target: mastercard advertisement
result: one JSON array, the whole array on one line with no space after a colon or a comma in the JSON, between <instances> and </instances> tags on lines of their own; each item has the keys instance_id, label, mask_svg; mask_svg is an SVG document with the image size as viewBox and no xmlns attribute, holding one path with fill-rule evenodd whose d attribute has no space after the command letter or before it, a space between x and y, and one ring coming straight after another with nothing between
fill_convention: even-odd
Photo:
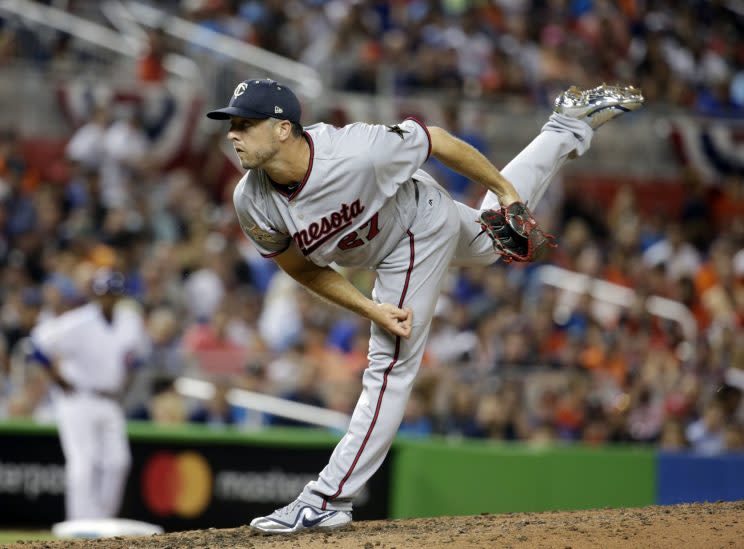
<instances>
[{"instance_id":1,"label":"mastercard advertisement","mask_svg":"<svg viewBox=\"0 0 744 549\"><path fill-rule=\"evenodd\" d=\"M318 472L326 465L333 448L333 442L305 446L272 441L265 443L226 436L201 440L194 436L187 440L156 436L130 437L132 460L119 517L156 524L168 531L174 531L212 527L225 528L247 524L253 517L267 514L293 500L309 481L317 479ZM48 528L49 524L64 520L66 483L64 461L57 433L50 431L29 435L15 433L5 434L0 445L0 523L37 529ZM389 517L390 469L387 458L382 467L355 500L355 517L363 521Z\"/></svg>"},{"instance_id":2,"label":"mastercard advertisement","mask_svg":"<svg viewBox=\"0 0 744 549\"><path fill-rule=\"evenodd\" d=\"M201 454L191 451L176 453L166 451L155 453L145 465L142 475L142 497L148 509L157 516L165 517L174 515L185 518L192 518L202 514L208 505L212 496L213 474L206 460Z\"/></svg>"},{"instance_id":3,"label":"mastercard advertisement","mask_svg":"<svg viewBox=\"0 0 744 549\"><path fill-rule=\"evenodd\" d=\"M209 444L169 445L161 441L148 441L144 443L132 442L133 462L129 477L121 516L154 523L162 526L168 531L208 527L232 527L246 524L252 517L266 514L296 498L308 482L317 479L318 472L326 465L333 446L308 448L241 444ZM375 519L388 517L389 469L386 460L381 469L355 499L355 515L362 519Z\"/></svg>"}]
</instances>

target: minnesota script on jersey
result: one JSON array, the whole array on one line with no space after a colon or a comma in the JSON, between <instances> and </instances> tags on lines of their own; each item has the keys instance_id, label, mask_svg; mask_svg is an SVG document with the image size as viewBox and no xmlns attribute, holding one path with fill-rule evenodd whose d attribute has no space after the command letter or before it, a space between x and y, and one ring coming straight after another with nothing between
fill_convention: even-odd
<instances>
[{"instance_id":1,"label":"minnesota script on jersey","mask_svg":"<svg viewBox=\"0 0 744 549\"><path fill-rule=\"evenodd\" d=\"M416 214L416 193L412 178L423 184L436 184L430 176L419 169L429 156L431 148L428 130L416 120L409 118L399 124L391 126L356 123L340 128L321 123L304 128L311 151L309 167L304 179L293 190L273 182L262 169L251 170L241 179L234 192L234 204L241 227L263 256L270 257L280 254L294 242L299 250L314 263L323 266L335 262L340 265L354 267L375 267L405 235Z\"/></svg>"}]
</instances>

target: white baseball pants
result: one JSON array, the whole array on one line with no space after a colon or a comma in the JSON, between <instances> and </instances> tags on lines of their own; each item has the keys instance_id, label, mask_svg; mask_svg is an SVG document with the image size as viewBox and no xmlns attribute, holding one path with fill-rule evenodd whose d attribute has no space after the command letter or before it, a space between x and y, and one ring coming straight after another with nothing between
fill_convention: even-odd
<instances>
[{"instance_id":1,"label":"white baseball pants","mask_svg":"<svg viewBox=\"0 0 744 549\"><path fill-rule=\"evenodd\" d=\"M66 463L66 520L101 518L113 518L118 514L122 499L131 458L127 436L125 416L120 405L112 399L85 392L58 395L57 414L59 434Z\"/></svg>"}]
</instances>

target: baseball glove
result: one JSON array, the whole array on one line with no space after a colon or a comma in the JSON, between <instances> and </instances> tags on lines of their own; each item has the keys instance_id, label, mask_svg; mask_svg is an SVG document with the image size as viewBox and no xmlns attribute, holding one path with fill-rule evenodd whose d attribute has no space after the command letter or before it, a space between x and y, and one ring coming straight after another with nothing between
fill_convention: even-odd
<instances>
[{"instance_id":1,"label":"baseball glove","mask_svg":"<svg viewBox=\"0 0 744 549\"><path fill-rule=\"evenodd\" d=\"M495 252L507 263L514 261L521 262L530 262L541 258L548 248L556 247L555 238L542 230L525 204L521 202L514 202L505 208L503 207L497 210L486 210L481 213L479 222L484 232L491 238Z\"/></svg>"}]
</instances>

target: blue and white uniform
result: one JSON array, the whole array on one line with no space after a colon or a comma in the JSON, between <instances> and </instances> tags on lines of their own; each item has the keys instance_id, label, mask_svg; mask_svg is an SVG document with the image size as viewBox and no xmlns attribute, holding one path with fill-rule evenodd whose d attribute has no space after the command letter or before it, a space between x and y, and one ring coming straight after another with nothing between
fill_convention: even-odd
<instances>
[{"instance_id":1,"label":"blue and white uniform","mask_svg":"<svg viewBox=\"0 0 744 549\"><path fill-rule=\"evenodd\" d=\"M55 362L61 376L71 387L71 391L56 390L55 399L58 429L66 464L66 503L67 519L111 518L118 513L131 460L126 431L125 417L118 398L124 388L128 364L140 350L145 339L144 325L138 309L121 302L115 307L112 322L107 321L97 303L90 303L44 321L34 328L31 338L37 357L50 364Z\"/></svg>"}]
</instances>

